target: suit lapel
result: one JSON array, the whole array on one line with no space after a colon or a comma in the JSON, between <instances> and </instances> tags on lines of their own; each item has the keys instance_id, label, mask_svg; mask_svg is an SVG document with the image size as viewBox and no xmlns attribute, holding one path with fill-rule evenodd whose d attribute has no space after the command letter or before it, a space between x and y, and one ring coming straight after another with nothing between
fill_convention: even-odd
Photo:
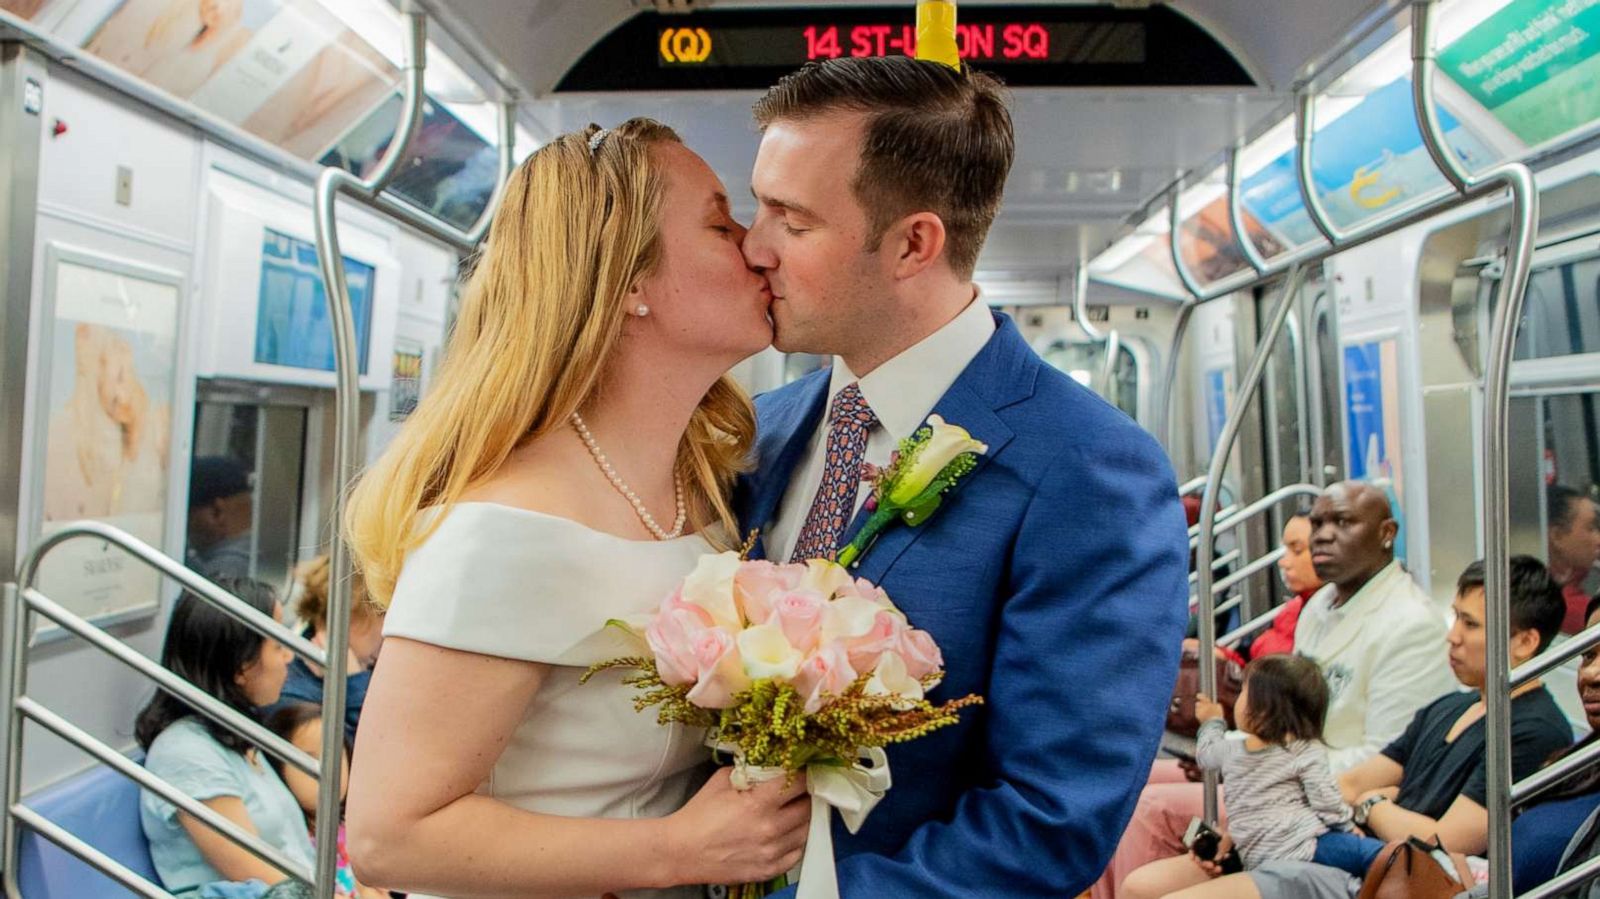
<instances>
[{"instance_id":1,"label":"suit lapel","mask_svg":"<svg viewBox=\"0 0 1600 899\"><path fill-rule=\"evenodd\" d=\"M963 514L958 495L983 473L1015 435L996 412L1032 395L1039 363L1008 317L996 312L997 327L993 336L931 411L947 422L964 428L989 448L979 457L977 467L946 494L944 504L929 523L915 528L899 523L889 526L862 558L852 573L878 584L895 562L930 527L935 527L944 516ZM851 540L869 517L863 509L852 522L843 540Z\"/></svg>"},{"instance_id":2,"label":"suit lapel","mask_svg":"<svg viewBox=\"0 0 1600 899\"><path fill-rule=\"evenodd\" d=\"M756 559L766 559L765 531L775 515L790 480L802 463L806 449L822 417L828 394L829 378L825 371L808 382L796 387L796 394L788 408L774 415L775 440L769 446L774 448L770 459L758 458L759 480L744 527L762 529L750 557Z\"/></svg>"},{"instance_id":3,"label":"suit lapel","mask_svg":"<svg viewBox=\"0 0 1600 899\"><path fill-rule=\"evenodd\" d=\"M966 486L982 476L985 469L1013 437L1013 432L996 414L992 403L977 394L959 379L934 408L933 412L948 422L966 428L975 438L987 444L988 451L978 458L977 467L945 494L944 503L927 524L915 527L896 522L884 530L853 572L877 584L900 556L930 527L934 527L943 517L963 514L959 496ZM851 539L868 518L864 510L852 523L845 540Z\"/></svg>"}]
</instances>

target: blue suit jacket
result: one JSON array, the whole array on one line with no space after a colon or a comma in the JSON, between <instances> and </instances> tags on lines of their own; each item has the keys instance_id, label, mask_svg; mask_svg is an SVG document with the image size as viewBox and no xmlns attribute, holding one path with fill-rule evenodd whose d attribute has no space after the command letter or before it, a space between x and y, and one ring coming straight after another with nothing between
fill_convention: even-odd
<instances>
[{"instance_id":1,"label":"blue suit jacket","mask_svg":"<svg viewBox=\"0 0 1600 899\"><path fill-rule=\"evenodd\" d=\"M840 884L844 897L1075 896L1102 872L1127 822L1158 746L1187 618L1187 537L1173 474L1159 444L1121 412L1045 363L1029 348L1007 316L999 315L996 333L932 410L989 445L988 453L925 526L893 525L865 555L854 573L882 585L915 626L928 630L942 649L947 675L930 700L980 693L987 704L963 712L961 724L889 750L893 787L855 836L834 822ZM757 470L741 482L736 502L746 528L768 525L823 413L830 373L822 371L758 398Z\"/></svg>"}]
</instances>

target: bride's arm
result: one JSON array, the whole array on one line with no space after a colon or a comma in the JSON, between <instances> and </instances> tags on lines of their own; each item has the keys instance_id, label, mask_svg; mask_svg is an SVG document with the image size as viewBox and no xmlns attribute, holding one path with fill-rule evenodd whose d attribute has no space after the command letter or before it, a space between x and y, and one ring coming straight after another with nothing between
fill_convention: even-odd
<instances>
[{"instance_id":1,"label":"bride's arm","mask_svg":"<svg viewBox=\"0 0 1600 899\"><path fill-rule=\"evenodd\" d=\"M437 893L462 899L583 895L693 883L760 882L790 868L798 859L810 807L799 785L783 791L781 780L744 794L733 791L722 771L679 812L665 819L613 820L558 817L527 812L473 792L485 781L540 686L548 666L452 650L400 638L388 639L364 704L348 799L347 816L350 857L359 880L406 892Z\"/></svg>"}]
</instances>

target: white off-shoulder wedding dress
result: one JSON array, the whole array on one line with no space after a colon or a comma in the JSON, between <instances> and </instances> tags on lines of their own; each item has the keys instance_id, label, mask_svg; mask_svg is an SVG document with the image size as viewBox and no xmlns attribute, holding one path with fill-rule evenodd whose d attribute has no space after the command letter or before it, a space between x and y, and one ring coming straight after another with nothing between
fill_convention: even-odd
<instances>
[{"instance_id":1,"label":"white off-shoulder wedding dress","mask_svg":"<svg viewBox=\"0 0 1600 899\"><path fill-rule=\"evenodd\" d=\"M607 672L580 686L579 679L589 665L641 652L641 646L606 623L651 612L693 568L700 555L715 551L703 537L694 534L667 541L636 541L594 530L567 519L492 503L461 503L453 506L433 534L406 558L384 626L384 634L486 655L554 665L479 792L531 812L574 817L637 818L663 817L682 807L707 776L709 758L702 732L658 724L653 710L634 711L634 689L621 684L622 672ZM700 887L622 893L625 899L688 899L704 894Z\"/></svg>"}]
</instances>

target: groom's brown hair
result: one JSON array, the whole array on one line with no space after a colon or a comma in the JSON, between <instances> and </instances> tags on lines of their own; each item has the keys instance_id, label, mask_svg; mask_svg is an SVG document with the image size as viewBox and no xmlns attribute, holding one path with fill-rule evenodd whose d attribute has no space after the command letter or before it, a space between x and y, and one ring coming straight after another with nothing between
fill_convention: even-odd
<instances>
[{"instance_id":1,"label":"groom's brown hair","mask_svg":"<svg viewBox=\"0 0 1600 899\"><path fill-rule=\"evenodd\" d=\"M970 277L985 238L1002 202L1005 181L1016 153L1013 127L1002 84L990 75L969 70L957 72L943 64L903 57L845 58L809 64L779 80L754 106L755 120L763 130L775 121L798 121L838 112L865 113L860 168L851 189L869 217L871 229L867 250L876 250L886 230L898 219L918 211L934 211L945 225L948 264L961 277Z\"/></svg>"}]
</instances>

